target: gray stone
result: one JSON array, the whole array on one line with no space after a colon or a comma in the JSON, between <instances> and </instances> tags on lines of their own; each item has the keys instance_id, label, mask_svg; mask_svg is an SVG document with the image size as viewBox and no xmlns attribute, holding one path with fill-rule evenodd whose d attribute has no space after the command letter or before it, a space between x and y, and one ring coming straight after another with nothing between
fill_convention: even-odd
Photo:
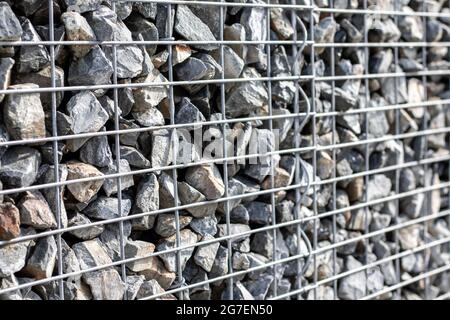
<instances>
[{"instance_id":1,"label":"gray stone","mask_svg":"<svg viewBox=\"0 0 450 320\"><path fill-rule=\"evenodd\" d=\"M147 257L154 252L155 246L153 243L138 240L134 241L132 240L128 240L125 247L125 259L134 258L145 258L143 259L135 260L135 261L127 263L127 267L134 272L139 272L144 270L148 268L148 265L151 259L152 258Z\"/></svg>"},{"instance_id":2,"label":"gray stone","mask_svg":"<svg viewBox=\"0 0 450 320\"><path fill-rule=\"evenodd\" d=\"M326 86L328 87L322 88L321 95L325 100L331 101L334 94L335 102L335 107L337 111L345 111L352 108L356 108L359 100L348 92L338 87L334 87L334 92L331 86Z\"/></svg>"},{"instance_id":3,"label":"gray stone","mask_svg":"<svg viewBox=\"0 0 450 320\"><path fill-rule=\"evenodd\" d=\"M6 151L1 160L0 174L0 178L4 185L14 188L17 187L27 187L31 185L35 182L41 162L41 154L35 149L27 147L11 147Z\"/></svg>"},{"instance_id":4,"label":"gray stone","mask_svg":"<svg viewBox=\"0 0 450 320\"><path fill-rule=\"evenodd\" d=\"M35 72L40 70L44 67L50 63L50 57L45 46L41 45L37 45L35 46L20 46L20 58L18 61L18 73L24 73ZM41 41L40 37L29 20L25 19L22 23L22 28L23 32L22 37L22 41L37 42Z\"/></svg>"},{"instance_id":5,"label":"gray stone","mask_svg":"<svg viewBox=\"0 0 450 320\"><path fill-rule=\"evenodd\" d=\"M0 2L0 18L1 16L0 23L0 41L17 41L21 40L21 38L23 31L20 23L16 16L7 2Z\"/></svg>"},{"instance_id":6,"label":"gray stone","mask_svg":"<svg viewBox=\"0 0 450 320\"><path fill-rule=\"evenodd\" d=\"M210 215L212 216L208 216L201 218L196 218L192 219L189 225L192 230L198 234L202 236L209 235L214 236L217 232L217 219L215 215Z\"/></svg>"},{"instance_id":7,"label":"gray stone","mask_svg":"<svg viewBox=\"0 0 450 320\"><path fill-rule=\"evenodd\" d=\"M178 5L175 18L174 30L184 38L190 41L215 41L216 39L208 26L190 10L188 6L184 5ZM211 50L215 49L217 45L194 45L197 49Z\"/></svg>"},{"instance_id":8,"label":"gray stone","mask_svg":"<svg viewBox=\"0 0 450 320\"><path fill-rule=\"evenodd\" d=\"M200 192L185 182L178 182L178 194L182 205L186 205L191 204L198 202L202 202L207 201L207 198ZM196 218L200 218L209 216L213 215L217 207L217 203L208 204L186 208L186 210L190 213Z\"/></svg>"},{"instance_id":9,"label":"gray stone","mask_svg":"<svg viewBox=\"0 0 450 320\"><path fill-rule=\"evenodd\" d=\"M157 130L152 131L152 144L151 159L152 167L156 168L168 166L172 161L173 157L172 144L172 132L165 129Z\"/></svg>"},{"instance_id":10,"label":"gray stone","mask_svg":"<svg viewBox=\"0 0 450 320\"><path fill-rule=\"evenodd\" d=\"M68 83L73 86L96 85L111 84L111 76L113 73L113 68L112 63L105 55L105 54L99 46L94 46L84 57L72 62L69 68Z\"/></svg>"},{"instance_id":11,"label":"gray stone","mask_svg":"<svg viewBox=\"0 0 450 320\"><path fill-rule=\"evenodd\" d=\"M142 168L147 168L151 167L151 162L140 152L136 149L132 147L128 146L120 146L120 157L128 162L131 167ZM114 155L116 151L114 147L113 149Z\"/></svg>"},{"instance_id":12,"label":"gray stone","mask_svg":"<svg viewBox=\"0 0 450 320\"><path fill-rule=\"evenodd\" d=\"M231 91L226 100L226 104L225 109L228 116L233 118L248 114L252 111L256 110L262 107L267 103L268 97L267 91L265 85L260 81L248 81L239 84ZM255 69L246 67L242 73L242 78L259 78L260 76Z\"/></svg>"},{"instance_id":13,"label":"gray stone","mask_svg":"<svg viewBox=\"0 0 450 320\"><path fill-rule=\"evenodd\" d=\"M103 180L99 179L85 182L72 183L67 185L67 188L76 200L80 202L87 203L94 197L103 185ZM74 180L93 177L99 177L104 175L100 171L93 166L79 162L71 162L67 164L68 175L67 178L69 180Z\"/></svg>"},{"instance_id":14,"label":"gray stone","mask_svg":"<svg viewBox=\"0 0 450 320\"><path fill-rule=\"evenodd\" d=\"M121 159L119 163L119 171L117 169L116 163L111 164L106 168L102 169L103 174L108 175L118 173L118 172L122 173L130 173L131 169L129 164L127 160ZM117 194L118 190L118 178L109 178L104 181L103 185L103 189L108 197L114 194ZM134 183L133 175L129 174L120 178L121 186L121 190L125 190L132 187Z\"/></svg>"},{"instance_id":15,"label":"gray stone","mask_svg":"<svg viewBox=\"0 0 450 320\"><path fill-rule=\"evenodd\" d=\"M213 266L218 249L219 249L220 244L218 241L207 245L200 245L197 249L194 255L194 259L195 263L204 269L205 271L210 272ZM202 241L209 241L214 239L214 237L209 235L205 235L202 239Z\"/></svg>"},{"instance_id":16,"label":"gray stone","mask_svg":"<svg viewBox=\"0 0 450 320\"><path fill-rule=\"evenodd\" d=\"M239 78L240 75L244 67L244 62L240 56L229 46L223 46L223 51L224 57L223 55L224 65L224 79L230 79ZM216 61L220 64L221 49L213 50L212 55Z\"/></svg>"},{"instance_id":17,"label":"gray stone","mask_svg":"<svg viewBox=\"0 0 450 320\"><path fill-rule=\"evenodd\" d=\"M84 91L77 94L72 97L67 104L67 109L71 124L71 132L74 134L89 132L96 132L100 130L108 120L108 115L96 98L94 94L89 91Z\"/></svg>"},{"instance_id":18,"label":"gray stone","mask_svg":"<svg viewBox=\"0 0 450 320\"><path fill-rule=\"evenodd\" d=\"M95 41L96 37L92 29L85 18L77 12L69 12L71 11L65 13L61 16L61 20L64 24L66 33L67 40L72 41ZM73 45L69 47L76 58L82 58L91 50L92 46L90 45Z\"/></svg>"},{"instance_id":19,"label":"gray stone","mask_svg":"<svg viewBox=\"0 0 450 320\"><path fill-rule=\"evenodd\" d=\"M91 240L95 238L101 234L104 230L104 225L95 225L97 226L87 227L70 231L69 233L82 240ZM76 226L87 225L91 223L90 219L84 215L77 212L73 217L69 219L68 223L69 227Z\"/></svg>"},{"instance_id":20,"label":"gray stone","mask_svg":"<svg viewBox=\"0 0 450 320\"><path fill-rule=\"evenodd\" d=\"M391 180L384 175L382 174L377 174L372 177L367 186L368 200L369 201L380 199L388 196L391 190L392 186Z\"/></svg>"},{"instance_id":21,"label":"gray stone","mask_svg":"<svg viewBox=\"0 0 450 320\"><path fill-rule=\"evenodd\" d=\"M25 241L12 244L8 244L0 248L0 277L3 278L12 275L20 270L25 266L26 262L27 253L30 246L34 246L34 242L30 241ZM21 229L21 236L35 234L35 232L31 230L27 230Z\"/></svg>"},{"instance_id":22,"label":"gray stone","mask_svg":"<svg viewBox=\"0 0 450 320\"><path fill-rule=\"evenodd\" d=\"M314 34L314 38L315 42L322 43L326 43L333 42L337 27L337 25L335 21L332 17L327 17L323 19L322 19L319 24L315 26ZM319 48L315 51L319 54L320 54L326 49L324 48Z\"/></svg>"},{"instance_id":23,"label":"gray stone","mask_svg":"<svg viewBox=\"0 0 450 320\"><path fill-rule=\"evenodd\" d=\"M166 238L171 236L175 234L177 229L176 228L176 218L175 214L169 213L167 214L159 214L157 220L155 228L155 232L161 236ZM189 225L193 218L189 216L179 215L179 226L180 230L184 228Z\"/></svg>"},{"instance_id":24,"label":"gray stone","mask_svg":"<svg viewBox=\"0 0 450 320\"><path fill-rule=\"evenodd\" d=\"M225 187L220 173L216 165L212 164L208 164L188 168L186 174L185 178L187 182L196 189L200 191L209 200L213 200L222 197L225 191Z\"/></svg>"},{"instance_id":25,"label":"gray stone","mask_svg":"<svg viewBox=\"0 0 450 320\"><path fill-rule=\"evenodd\" d=\"M219 247L217 251L216 256L216 257L210 272L208 276L212 279L217 277L222 276L228 273L228 251L226 247L220 246Z\"/></svg>"},{"instance_id":26,"label":"gray stone","mask_svg":"<svg viewBox=\"0 0 450 320\"><path fill-rule=\"evenodd\" d=\"M127 276L126 291L126 296L128 300L135 300L137 296L139 290L141 286L144 282L145 281L145 277L141 275L137 276Z\"/></svg>"},{"instance_id":27,"label":"gray stone","mask_svg":"<svg viewBox=\"0 0 450 320\"><path fill-rule=\"evenodd\" d=\"M130 213L132 203L130 199L122 199L121 204L121 214L119 214L119 202L118 198L110 197L99 196L98 198L91 202L87 208L82 212L92 218L103 220L112 219L120 217L126 216Z\"/></svg>"},{"instance_id":28,"label":"gray stone","mask_svg":"<svg viewBox=\"0 0 450 320\"><path fill-rule=\"evenodd\" d=\"M148 127L164 124L164 118L160 111L155 108L163 99L167 97L168 89L164 86L150 85L138 88L133 92L135 103L132 110L132 115L140 125ZM145 77L136 79L136 83L163 83L168 81L161 75L157 69L153 69L151 73Z\"/></svg>"},{"instance_id":29,"label":"gray stone","mask_svg":"<svg viewBox=\"0 0 450 320\"><path fill-rule=\"evenodd\" d=\"M414 11L408 6L405 6L401 8L403 12L412 15L399 16L399 22L398 26L401 32L403 39L408 42L419 42L424 40L424 34L423 25L420 17L413 15Z\"/></svg>"},{"instance_id":30,"label":"gray stone","mask_svg":"<svg viewBox=\"0 0 450 320\"><path fill-rule=\"evenodd\" d=\"M154 295L161 294L158 298L155 299L160 300L175 300L175 297L171 294L163 294L165 291L156 280L152 279L144 282L141 286L137 294L136 299L140 299Z\"/></svg>"},{"instance_id":31,"label":"gray stone","mask_svg":"<svg viewBox=\"0 0 450 320\"><path fill-rule=\"evenodd\" d=\"M191 103L188 98L183 98L181 103L178 108L178 111L175 118L175 123L180 124L196 123L200 123L206 121L205 117L203 115L195 105ZM202 125L196 125L192 126L187 126L183 128L187 130L192 130L200 127Z\"/></svg>"},{"instance_id":32,"label":"gray stone","mask_svg":"<svg viewBox=\"0 0 450 320\"><path fill-rule=\"evenodd\" d=\"M102 1L103 0L64 0L65 4L71 9L78 12L82 13L90 11L97 9L100 5Z\"/></svg>"},{"instance_id":33,"label":"gray stone","mask_svg":"<svg viewBox=\"0 0 450 320\"><path fill-rule=\"evenodd\" d=\"M36 279L43 279L48 278L52 276L56 261L57 251L57 247L56 242L53 236L42 238L37 242L34 251L32 255L28 260L26 265L23 271L31 276Z\"/></svg>"},{"instance_id":34,"label":"gray stone","mask_svg":"<svg viewBox=\"0 0 450 320\"><path fill-rule=\"evenodd\" d=\"M188 57L184 62L177 64L174 68L175 74L180 81L190 81L199 80L205 77L208 72L208 68L206 64L200 59L193 57Z\"/></svg>"},{"instance_id":35,"label":"gray stone","mask_svg":"<svg viewBox=\"0 0 450 320\"><path fill-rule=\"evenodd\" d=\"M133 3L133 8L137 10L140 14L146 18L154 20L156 18L157 10L157 4L155 3L142 3L137 2Z\"/></svg>"},{"instance_id":36,"label":"gray stone","mask_svg":"<svg viewBox=\"0 0 450 320\"><path fill-rule=\"evenodd\" d=\"M90 287L94 300L121 300L125 291L125 286L122 282L119 274L115 269L108 268L102 270L83 273L83 279ZM73 247L72 247L79 261L82 270L109 264L112 262L101 242L97 239L76 243Z\"/></svg>"},{"instance_id":37,"label":"gray stone","mask_svg":"<svg viewBox=\"0 0 450 320\"><path fill-rule=\"evenodd\" d=\"M65 190L65 186L64 185L59 188L59 194L57 194L55 188L46 188L41 190L54 215L60 214L60 221L62 227L67 227L68 221L67 214L63 199L63 195ZM39 182L43 184L52 183L56 181L55 176L55 166L48 166L44 172L43 172ZM59 165L58 171L59 177L59 181L63 182L67 181L68 174L67 165ZM57 203L59 200L59 211L57 208Z\"/></svg>"},{"instance_id":38,"label":"gray stone","mask_svg":"<svg viewBox=\"0 0 450 320\"><path fill-rule=\"evenodd\" d=\"M27 225L31 226L36 229L41 229L43 230L56 228L57 224L55 217L51 209L44 196L40 192L36 190L37 191L27 191L21 199L18 205L20 212L20 217L21 223Z\"/></svg>"},{"instance_id":39,"label":"gray stone","mask_svg":"<svg viewBox=\"0 0 450 320\"><path fill-rule=\"evenodd\" d=\"M235 23L229 26L227 25L224 26L224 40L229 41L245 41L246 37L245 29L243 25L239 23ZM246 55L247 49L246 45L240 44L230 44L230 46L240 58L244 59Z\"/></svg>"},{"instance_id":40,"label":"gray stone","mask_svg":"<svg viewBox=\"0 0 450 320\"><path fill-rule=\"evenodd\" d=\"M112 157L112 153L108 142L108 138L105 134L101 136L97 136L90 139L81 147L80 152L80 160L86 163L93 165L97 167L107 167L111 165L113 161Z\"/></svg>"},{"instance_id":41,"label":"gray stone","mask_svg":"<svg viewBox=\"0 0 450 320\"><path fill-rule=\"evenodd\" d=\"M45 137L45 115L40 98L39 93L16 94L12 93L7 95L4 100L3 111L3 118L8 132L12 140L36 139ZM36 89L39 87L34 84L22 84L9 87L11 90Z\"/></svg>"},{"instance_id":42,"label":"gray stone","mask_svg":"<svg viewBox=\"0 0 450 320\"><path fill-rule=\"evenodd\" d=\"M271 275L264 275L258 279L251 281L247 281L243 283L243 284L254 298L257 300L265 300L268 294L270 287L275 278Z\"/></svg>"},{"instance_id":43,"label":"gray stone","mask_svg":"<svg viewBox=\"0 0 450 320\"><path fill-rule=\"evenodd\" d=\"M177 272L177 257L177 252L170 252L161 254L159 256L164 263L167 269L172 272ZM197 235L188 229L184 229L180 231L180 246L189 246L194 244L198 242ZM172 249L176 247L176 235L163 239L157 246L157 251L160 252L165 250ZM181 257L180 265L183 271L186 263L192 255L196 247L190 247L180 251Z\"/></svg>"},{"instance_id":44,"label":"gray stone","mask_svg":"<svg viewBox=\"0 0 450 320\"><path fill-rule=\"evenodd\" d=\"M355 300L361 298L365 295L366 277L364 271L360 271L352 274L340 280L339 284L338 293L339 298L346 300ZM361 267L362 265L361 263L351 256L348 256L345 262L346 270L350 270Z\"/></svg>"},{"instance_id":45,"label":"gray stone","mask_svg":"<svg viewBox=\"0 0 450 320\"><path fill-rule=\"evenodd\" d=\"M141 179L137 188L135 201L132 210L132 214L136 214L150 212L154 211L159 209L159 182L154 174L148 174ZM140 230L147 230L152 228L155 220L155 215L147 215L137 219L132 219L133 229Z\"/></svg>"},{"instance_id":46,"label":"gray stone","mask_svg":"<svg viewBox=\"0 0 450 320\"><path fill-rule=\"evenodd\" d=\"M99 237L104 246L104 248L111 259L114 261L122 260L122 253L121 248L122 244L122 240L126 240L130 236L132 231L132 227L130 222L126 220L122 222L123 227L121 232L120 223L110 224L105 224L105 230L101 233L100 237Z\"/></svg>"},{"instance_id":47,"label":"gray stone","mask_svg":"<svg viewBox=\"0 0 450 320\"><path fill-rule=\"evenodd\" d=\"M5 90L9 87L11 79L11 73L15 62L13 59L9 58L0 58L0 90ZM2 102L5 96L4 94L0 94L0 103Z\"/></svg>"}]
</instances>

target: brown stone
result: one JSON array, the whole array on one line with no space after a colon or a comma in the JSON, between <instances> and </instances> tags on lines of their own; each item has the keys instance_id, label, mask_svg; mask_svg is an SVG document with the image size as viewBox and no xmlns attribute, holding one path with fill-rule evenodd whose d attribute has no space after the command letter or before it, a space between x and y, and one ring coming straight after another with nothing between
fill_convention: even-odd
<instances>
[{"instance_id":1,"label":"brown stone","mask_svg":"<svg viewBox=\"0 0 450 320\"><path fill-rule=\"evenodd\" d=\"M18 237L20 234L20 217L19 210L11 203L4 203L0 205L0 240L9 240Z\"/></svg>"}]
</instances>

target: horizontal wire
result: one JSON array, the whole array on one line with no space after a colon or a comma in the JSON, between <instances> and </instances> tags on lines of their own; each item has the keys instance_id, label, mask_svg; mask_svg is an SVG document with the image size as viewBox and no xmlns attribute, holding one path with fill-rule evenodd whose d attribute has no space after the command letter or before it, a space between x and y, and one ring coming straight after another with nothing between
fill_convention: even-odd
<instances>
[{"instance_id":1,"label":"horizontal wire","mask_svg":"<svg viewBox=\"0 0 450 320\"><path fill-rule=\"evenodd\" d=\"M125 46L136 45L140 46L155 45L167 46L168 45L190 45L194 46L199 45L258 45L262 44L275 45L286 45L299 44L299 40L214 40L208 41L178 40L166 38L158 40L140 40L118 41L111 40L107 41L93 40L89 41L85 40L55 40L51 41L47 40L29 41L0 41L1 46L37 46L41 45L46 46L91 46L95 45L104 46ZM438 42L356 42L352 43L338 42L318 43L307 39L304 44L320 48L359 48L364 46L371 47L405 47L410 48L421 47L450 47L450 42L446 41Z\"/></svg>"},{"instance_id":2,"label":"horizontal wire","mask_svg":"<svg viewBox=\"0 0 450 320\"><path fill-rule=\"evenodd\" d=\"M200 1L186 0L118 0L114 0L117 2L131 2L148 3L171 4L180 4L202 6L236 7L277 8L304 10L308 10L314 12L353 14L371 14L386 15L432 17L450 18L450 13L427 12L419 11L409 12L393 10L377 10L377 6L372 9L355 9L323 8L309 5L285 4L269 4L257 2L253 3L225 2Z\"/></svg>"},{"instance_id":3,"label":"horizontal wire","mask_svg":"<svg viewBox=\"0 0 450 320\"><path fill-rule=\"evenodd\" d=\"M110 263L73 272L63 274L23 284L13 287L0 290L0 294L2 294L13 291L18 289L22 289L54 281L80 275L88 272L97 271L123 264L142 260L161 255L205 245L206 245L233 238L236 235L228 235L223 237L199 242L193 244L181 246L174 248L152 253L141 257L135 257L121 260ZM315 249L309 254L314 255L328 251L339 246L339 244L344 245L376 235L387 232L383 229L342 241L328 246ZM245 272L239 272L208 280L209 282L213 282L235 276L240 274L247 273L268 267L274 265L305 257L308 255L299 254L284 259L275 261L253 268L245 270ZM386 229L392 231L423 222L436 219L450 214L450 210L447 210L440 213L432 215L424 216L397 224ZM161 294L152 296L155 297L173 292L184 290L190 286L180 288L171 290ZM274 227L271 225L266 228L254 229L249 232L250 233L261 232ZM200 285L195 283L194 287Z\"/></svg>"},{"instance_id":4,"label":"horizontal wire","mask_svg":"<svg viewBox=\"0 0 450 320\"><path fill-rule=\"evenodd\" d=\"M243 122L260 121L282 119L287 119L299 117L305 117L309 115L315 115L317 118L335 116L341 116L355 114L362 114L381 111L386 111L400 109L416 108L435 107L447 104L450 104L450 99L444 99L440 100L431 100L419 102L372 107L368 107L361 109L352 109L345 111L333 111L316 113L314 112L303 112L286 114L261 116L254 116L239 118L233 118L221 120L212 120L203 122L199 122L172 124L157 126L133 128L127 129L113 130L74 134L51 137L27 139L6 141L0 142L0 147L15 146L19 145L47 143L47 142L71 140L75 139L88 138L103 136L112 136L118 134L122 134L139 133L167 129L180 129L192 127L193 125L212 126L210 125L229 124Z\"/></svg>"},{"instance_id":5,"label":"horizontal wire","mask_svg":"<svg viewBox=\"0 0 450 320\"><path fill-rule=\"evenodd\" d=\"M319 151L332 150L338 148L345 148L358 146L368 144L384 142L392 140L426 136L446 133L450 132L450 127L443 128L430 129L414 132L405 133L396 135L389 135L382 137L355 141L331 145L304 147L278 150L262 153L255 153L247 155L234 156L215 159L209 159L196 162L143 169L133 171L100 175L90 177L36 185L0 190L0 195L4 195L33 190L37 190L54 187L107 179L130 176L140 174L156 172L177 168L184 168L215 163L220 163L226 160L239 160L250 159L274 155L279 155L304 152L315 150Z\"/></svg>"},{"instance_id":6,"label":"horizontal wire","mask_svg":"<svg viewBox=\"0 0 450 320\"><path fill-rule=\"evenodd\" d=\"M384 258L364 265L326 278L318 281L314 284L310 284L299 289L292 291L286 293L272 298L271 300L275 300L282 299L289 297L293 295L304 293L333 281L341 279L356 273L364 271L369 269L392 261L412 254L417 253L436 246L445 244L450 242L450 237L446 237L419 246L415 248L406 250L389 256Z\"/></svg>"},{"instance_id":7,"label":"horizontal wire","mask_svg":"<svg viewBox=\"0 0 450 320\"><path fill-rule=\"evenodd\" d=\"M37 88L9 89L4 89L0 90L0 94L15 94L38 93L65 92L68 91L80 91L106 89L140 88L151 87L163 87L183 85L191 86L197 84L211 84L256 82L296 81L305 82L311 80L328 82L331 81L352 80L365 79L377 79L403 77L435 76L442 75L450 75L450 69L440 69L438 70L428 70L412 72L400 72L354 75L328 76L314 77L310 75L288 76L267 77L247 78L214 79L204 80L182 81L151 82L120 84L92 85L76 86L49 87Z\"/></svg>"},{"instance_id":8,"label":"horizontal wire","mask_svg":"<svg viewBox=\"0 0 450 320\"><path fill-rule=\"evenodd\" d=\"M423 273L419 275L403 281L397 284L388 287L384 289L374 293L366 296L358 300L370 300L375 298L381 295L388 293L392 291L403 287L410 284L417 282L421 280L441 273L450 270L450 264L443 266Z\"/></svg>"}]
</instances>

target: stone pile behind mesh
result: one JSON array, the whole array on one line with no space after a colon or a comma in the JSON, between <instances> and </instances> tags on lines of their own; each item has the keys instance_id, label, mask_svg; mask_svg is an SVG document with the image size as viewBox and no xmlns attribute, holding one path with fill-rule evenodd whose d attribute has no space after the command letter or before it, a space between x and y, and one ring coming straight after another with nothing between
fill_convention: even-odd
<instances>
[{"instance_id":1,"label":"stone pile behind mesh","mask_svg":"<svg viewBox=\"0 0 450 320\"><path fill-rule=\"evenodd\" d=\"M93 177L98 179L53 188L21 190L0 196L0 291L63 273L77 273L62 280L64 299L140 299L185 285L202 284L183 291L182 299L228 299L232 290L234 299L267 299L299 288L434 240L450 236L448 221L444 217L350 243L316 254L313 263L307 264L309 241L318 249L426 215L437 214L447 208L448 189L440 189L352 210L344 208L449 180L446 162L400 169L398 186L395 171L344 179L336 183L325 183L306 188L307 183L348 176L360 172L449 154L446 133L392 140L338 149L309 152L275 154L264 163L243 165L229 160L225 176L223 163L199 165L178 169L175 182L172 169L122 176L119 189L116 178L100 179L105 175L174 165L171 130L153 128L171 124L214 121L222 119L221 92L225 93L224 113L228 119L278 115L286 115L271 122L280 133L280 149L319 146L358 141L449 126L448 105L372 112L366 116L353 110L450 98L449 77L434 75L424 83L421 77L406 76L336 81L299 82L317 113L339 111L336 117L310 117L300 133L294 131L297 111L307 112L304 98L296 104L298 90L293 80L251 81L206 84L189 81L273 77L378 74L450 69L448 47L388 47L306 48L295 62L294 45L271 45L269 60L265 44L235 44L223 46L224 70L221 65L221 49L215 40L252 41L304 39L299 22L295 31L290 9L270 8L270 33L266 25L268 9L259 7L225 7L222 30L219 6L173 4L169 10L168 4L121 2L94 0L54 0L53 4L55 41L153 41L165 39L206 42L197 45L173 44L171 67L167 44L135 45L71 45L43 46L0 46L0 89L13 91L52 87L52 72L56 86L93 86L130 84L130 88L102 89L0 95L0 190L16 189L54 182L57 171L60 182ZM304 9L295 12L307 28L313 23L315 43L364 43L364 27L370 42L450 42L450 18L427 18L425 29L420 17L404 15L397 17L377 14L376 10L450 12L445 1L367 0L370 14L321 14ZM399 258L399 279L394 260L338 280L336 297L332 280L291 298L314 299L357 299L450 262L448 246L438 246ZM34 0L0 1L0 41L32 41L51 40L48 1ZM264 140L274 149L270 121L235 121L224 126L245 133L241 143L230 150L232 156ZM381 296L385 299L429 299L450 290L448 272L430 278L426 297L424 280ZM2 293L0 299L50 300L61 299L60 280ZM30 141L53 136L52 111L56 107L58 136L143 128L151 129L121 134L59 140L55 151L53 143ZM240 236L227 241L211 242L217 238L304 218L308 222ZM105 223L110 219L124 217L205 201L212 203L183 210L144 215L118 223ZM226 196L238 196L291 185L300 179L305 187L234 199L227 203L215 201ZM8 243L18 238L66 227L81 226L101 221L105 222L55 235ZM144 258L112 267L80 274L76 272L139 256ZM336 9L363 9L363 1L333 1ZM144 84L168 82L173 69L173 80L185 83L173 86L173 102L167 86L148 86ZM202 132L219 133L218 145L228 145L220 134L223 126L203 125ZM248 272L243 271L298 254L304 257ZM311 216L339 209L343 211L313 222ZM207 281L237 271L242 272L232 280ZM192 247L145 258L152 253L172 249L179 245ZM166 299L181 299L179 292L159 297ZM318 7L329 7L329 0L314 1ZM200 161L202 152L192 148L196 161ZM297 226L305 232L308 239L301 239ZM19 145L8 143L20 140L29 141ZM312 170L315 152L317 168ZM260 0L247 1L261 5ZM208 245L195 245L208 240Z\"/></svg>"}]
</instances>

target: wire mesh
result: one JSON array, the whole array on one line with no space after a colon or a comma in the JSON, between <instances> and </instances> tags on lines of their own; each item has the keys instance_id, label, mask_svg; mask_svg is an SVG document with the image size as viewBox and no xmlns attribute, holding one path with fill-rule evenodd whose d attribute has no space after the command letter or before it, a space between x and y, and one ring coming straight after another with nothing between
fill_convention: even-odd
<instances>
[{"instance_id":1,"label":"wire mesh","mask_svg":"<svg viewBox=\"0 0 450 320\"><path fill-rule=\"evenodd\" d=\"M48 26L47 37L1 38L0 57L13 57L22 68L22 50L44 50L48 55L47 63L24 78L21 72L2 71L0 95L4 112L0 128L0 182L0 299L298 299L448 299L450 287L450 156L449 152L450 58L450 1L411 1L409 7L398 1L297 1L277 0L227 1L123 0L101 1L85 10L83 1L48 1L31 14L20 3L2 2L0 8L12 7L23 25ZM21 122L36 116L30 111L18 113L15 127L6 123L12 98L38 95L47 102L44 134L15 134ZM76 130L68 105L76 95L88 92L103 110L109 105L109 117L95 130ZM60 76L59 71L86 58L75 55L76 50L91 52L98 49L108 54L105 64L111 64L107 82L102 70L90 74L89 65L82 70L79 81L70 81L72 74ZM181 137L215 133L215 155L183 161L179 154L184 146ZM96 34L92 39L70 39L70 28L60 16L65 10L86 18ZM183 79L178 68L190 59L200 61L212 75ZM111 162L107 166L91 165L80 154L90 140L93 155L103 156L105 140ZM234 144L230 155L230 131L245 127L252 132L240 154ZM243 87L250 91L251 112L242 104L232 107L229 97ZM135 58L136 48L142 57L140 71L131 76L123 76L126 65ZM44 216L49 210L55 222L43 226L26 215ZM179 113L186 98L192 99L197 115ZM98 119L91 109L81 109L81 125ZM199 20L215 38L204 40L204 30L187 30ZM164 119L143 125L145 112L157 112ZM192 18L182 30L180 12ZM127 112L124 94L131 93L132 106ZM145 33L157 26L159 34L153 39ZM135 18L145 25L136 32L132 27ZM38 165L28 160L33 152L39 153ZM60 26L65 26L66 36L55 35ZM117 28L128 30L130 37L123 37ZM95 205L104 207L95 214L89 212ZM40 86L8 86L34 82ZM233 25L241 34L227 34ZM181 60L181 48L190 52ZM207 144L202 140L199 147L203 153ZM270 149L259 150L268 140ZM196 72L194 64L184 72ZM204 100L196 88L206 91ZM39 130L34 122L28 130ZM421 32L421 38L408 33Z\"/></svg>"}]
</instances>

